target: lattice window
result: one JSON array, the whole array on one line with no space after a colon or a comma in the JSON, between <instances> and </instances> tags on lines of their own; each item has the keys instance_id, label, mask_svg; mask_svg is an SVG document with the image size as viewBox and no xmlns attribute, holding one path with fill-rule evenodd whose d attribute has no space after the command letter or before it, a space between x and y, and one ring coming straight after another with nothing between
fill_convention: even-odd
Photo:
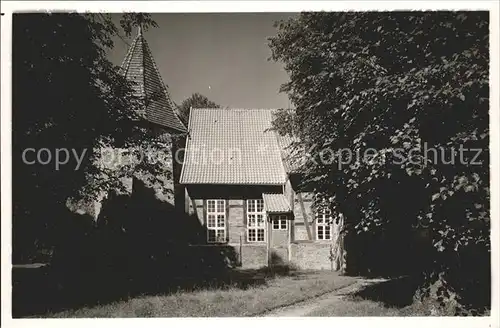
<instances>
[{"instance_id":1,"label":"lattice window","mask_svg":"<svg viewBox=\"0 0 500 328\"><path fill-rule=\"evenodd\" d=\"M225 200L207 200L206 218L207 238L208 243L219 243L226 242L226 221Z\"/></svg>"},{"instance_id":2,"label":"lattice window","mask_svg":"<svg viewBox=\"0 0 500 328\"><path fill-rule=\"evenodd\" d=\"M288 221L286 215L279 215L273 217L273 230L287 230Z\"/></svg>"},{"instance_id":3,"label":"lattice window","mask_svg":"<svg viewBox=\"0 0 500 328\"><path fill-rule=\"evenodd\" d=\"M332 218L331 211L327 208L323 207L316 210L316 236L317 240L332 240L332 224L331 226Z\"/></svg>"},{"instance_id":4,"label":"lattice window","mask_svg":"<svg viewBox=\"0 0 500 328\"><path fill-rule=\"evenodd\" d=\"M265 242L265 226L266 228L265 220L264 203L262 199L258 199L254 200L247 200L247 242Z\"/></svg>"}]
</instances>

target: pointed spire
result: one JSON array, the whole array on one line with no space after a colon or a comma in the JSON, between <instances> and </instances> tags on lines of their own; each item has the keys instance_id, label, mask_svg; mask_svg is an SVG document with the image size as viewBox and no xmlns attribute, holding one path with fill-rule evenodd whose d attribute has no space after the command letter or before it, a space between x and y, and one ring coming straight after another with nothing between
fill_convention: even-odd
<instances>
[{"instance_id":1,"label":"pointed spire","mask_svg":"<svg viewBox=\"0 0 500 328\"><path fill-rule=\"evenodd\" d=\"M122 74L130 81L135 82L135 93L146 101L145 110L145 119L151 122L162 126L172 131L181 132L187 132L186 128L177 115L175 111L175 106L170 98L167 88L162 79L146 40L142 34L142 26L139 24L137 37L133 41L122 64L121 69Z\"/></svg>"}]
</instances>

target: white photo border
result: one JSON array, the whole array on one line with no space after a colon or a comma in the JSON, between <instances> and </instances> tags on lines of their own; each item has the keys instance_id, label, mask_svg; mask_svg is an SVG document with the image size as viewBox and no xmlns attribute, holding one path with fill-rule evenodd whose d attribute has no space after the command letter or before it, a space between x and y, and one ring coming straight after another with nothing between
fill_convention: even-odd
<instances>
[{"instance_id":1,"label":"white photo border","mask_svg":"<svg viewBox=\"0 0 500 328\"><path fill-rule=\"evenodd\" d=\"M2 260L2 307L1 318L3 327L86 327L134 327L138 326L157 327L184 325L191 326L202 324L207 327L244 327L284 325L288 327L302 327L306 324L327 325L336 325L343 328L364 326L389 328L394 327L461 327L500 327L499 316L499 270L500 180L500 156L499 73L499 3L495 1L310 1L118 1L3 1L1 7L1 93L1 202L2 218L1 222ZM402 317L368 318L364 317L306 318L205 318L101 319L15 319L11 319L11 240L12 204L11 151L12 88L11 84L12 12L53 11L104 12L140 12L163 13L209 12L285 12L322 11L383 11L406 10L490 10L490 150L491 210L492 300L490 317Z\"/></svg>"}]
</instances>

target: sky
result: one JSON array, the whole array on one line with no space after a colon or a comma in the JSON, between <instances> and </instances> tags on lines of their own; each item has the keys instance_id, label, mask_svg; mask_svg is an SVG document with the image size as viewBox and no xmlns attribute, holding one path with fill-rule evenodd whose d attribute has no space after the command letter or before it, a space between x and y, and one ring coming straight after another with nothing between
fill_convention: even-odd
<instances>
[{"instance_id":1,"label":"sky","mask_svg":"<svg viewBox=\"0 0 500 328\"><path fill-rule=\"evenodd\" d=\"M173 13L164 14L158 13L151 16L160 25L143 33L148 43L163 79L169 90L173 101L179 104L195 92L201 93L220 105L235 108L272 108L289 107L287 95L279 92L280 85L288 81L288 77L281 64L267 59L272 55L267 43L267 37L277 34L273 24L276 20L288 18L294 14L278 13ZM125 42L117 38L114 49L109 52L109 59L119 66L122 62L128 47ZM113 18L117 24L120 15L116 14ZM132 39L124 38L130 44ZM132 38L137 34L133 31Z\"/></svg>"}]
</instances>

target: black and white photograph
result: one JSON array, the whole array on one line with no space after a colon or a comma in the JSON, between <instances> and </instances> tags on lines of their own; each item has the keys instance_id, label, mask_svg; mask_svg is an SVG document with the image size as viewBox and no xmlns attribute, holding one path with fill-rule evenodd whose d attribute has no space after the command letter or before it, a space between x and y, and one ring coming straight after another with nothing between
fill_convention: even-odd
<instances>
[{"instance_id":1,"label":"black and white photograph","mask_svg":"<svg viewBox=\"0 0 500 328\"><path fill-rule=\"evenodd\" d=\"M185 10L169 9L169 2L143 1L129 11L118 6L98 8L97 1L86 10L33 5L30 10L2 9L2 59L2 291L2 323L8 327L23 319L102 318L218 318L271 318L272 326L289 317L357 318L355 326L371 326L369 317L412 317L477 319L482 327L498 327L498 202L498 136L498 33L498 3L483 1L483 7L466 9L475 4L462 2L463 8L419 8L394 1L394 8L368 6L310 8L278 6L273 10L259 10L259 0L240 12L235 2L218 2L219 7Z\"/></svg>"}]
</instances>

